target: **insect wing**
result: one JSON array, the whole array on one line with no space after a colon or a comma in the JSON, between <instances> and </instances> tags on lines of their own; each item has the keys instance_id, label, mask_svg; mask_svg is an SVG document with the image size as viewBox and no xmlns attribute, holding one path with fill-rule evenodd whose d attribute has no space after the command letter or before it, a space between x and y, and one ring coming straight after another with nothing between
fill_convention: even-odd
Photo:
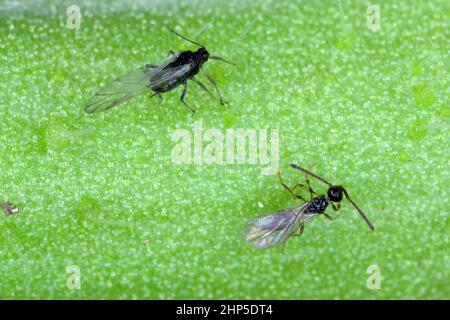
<instances>
[{"instance_id":1,"label":"insect wing","mask_svg":"<svg viewBox=\"0 0 450 320\"><path fill-rule=\"evenodd\" d=\"M174 67L166 68L161 69L160 67L152 76L151 81L151 88L161 88L165 89L173 86L176 83L181 81L179 80L185 78L185 76L192 68L194 64L185 64Z\"/></svg>"},{"instance_id":2,"label":"insect wing","mask_svg":"<svg viewBox=\"0 0 450 320\"><path fill-rule=\"evenodd\" d=\"M294 208L283 210L279 212L252 219L247 228L245 235L246 240L252 244L255 248L265 248L284 243L299 226L304 219L304 212L307 206L307 203Z\"/></svg>"},{"instance_id":3,"label":"insect wing","mask_svg":"<svg viewBox=\"0 0 450 320\"><path fill-rule=\"evenodd\" d=\"M171 52L169 56L163 61L160 63L158 69L162 70L162 69L166 68L169 64L177 60L177 59L181 53L181 51L179 52Z\"/></svg>"},{"instance_id":4,"label":"insect wing","mask_svg":"<svg viewBox=\"0 0 450 320\"><path fill-rule=\"evenodd\" d=\"M89 113L93 113L105 110L121 104L136 96L141 94L149 90L150 80L154 74L160 68L154 68L147 66L143 67L123 75L102 87L95 95L90 98L85 107L85 112Z\"/></svg>"},{"instance_id":5,"label":"insect wing","mask_svg":"<svg viewBox=\"0 0 450 320\"><path fill-rule=\"evenodd\" d=\"M85 106L85 112L90 113L96 113L113 107L123 103L134 97L146 92L150 87L151 78L152 79L171 63L175 61L181 52L173 52L170 56L160 63L159 67L152 67L148 65L131 72L123 75L101 88L94 96L89 99Z\"/></svg>"}]
</instances>

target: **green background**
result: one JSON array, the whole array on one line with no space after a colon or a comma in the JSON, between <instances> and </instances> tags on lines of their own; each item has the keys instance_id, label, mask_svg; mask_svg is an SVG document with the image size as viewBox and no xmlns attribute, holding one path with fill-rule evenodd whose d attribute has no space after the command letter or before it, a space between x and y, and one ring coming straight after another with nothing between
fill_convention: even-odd
<instances>
[{"instance_id":1,"label":"green background","mask_svg":"<svg viewBox=\"0 0 450 320\"><path fill-rule=\"evenodd\" d=\"M367 1L210 1L110 2L102 5L81 1L7 1L0 5L0 185L2 194L21 209L19 214L8 217L0 215L0 298L122 298L169 299L214 298L315 299L450 298L449 183L449 1L373 1L381 7L381 31L372 31L367 28ZM376 226L372 233L348 203L343 203L342 215L335 222L319 217L306 226L304 236L288 241L284 255L279 249L255 250L244 241L243 232L247 219L298 204L280 188L276 176L261 176L261 165L174 165L170 159L174 143L169 137L178 127L192 131L194 120L202 120L205 128L279 129L280 139L280 169L290 185L303 181L302 175L286 166L292 162L305 166L315 164L314 171L336 184L343 184ZM223 108L192 84L185 99L198 111L193 118L177 98L182 88L166 94L163 104L144 95L114 109L90 116L83 112L84 103L106 81L148 63L159 63L170 51L196 48L167 32L167 26L206 44L209 51L237 63L236 68L213 60L204 66L217 82L229 104ZM66 29L66 7L73 3L81 7L81 30ZM68 290L66 267L76 264L81 270L81 290ZM382 278L380 290L367 289L368 266L378 264ZM326 186L314 183L316 190L326 192Z\"/></svg>"}]
</instances>

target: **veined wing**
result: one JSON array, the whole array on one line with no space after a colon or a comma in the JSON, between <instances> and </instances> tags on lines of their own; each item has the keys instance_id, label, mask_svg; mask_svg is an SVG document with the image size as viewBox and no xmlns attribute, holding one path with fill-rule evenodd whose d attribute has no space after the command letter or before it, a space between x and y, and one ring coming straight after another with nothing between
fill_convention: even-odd
<instances>
[{"instance_id":1,"label":"veined wing","mask_svg":"<svg viewBox=\"0 0 450 320\"><path fill-rule=\"evenodd\" d=\"M154 76L160 74L169 64L177 59L179 53L175 53L162 62L158 67L153 67L147 65L123 75L102 87L96 94L89 99L84 108L85 112L90 113L99 112L113 107L123 103L134 97L146 92L150 89L150 83ZM172 73L177 72L174 69Z\"/></svg>"},{"instance_id":2,"label":"veined wing","mask_svg":"<svg viewBox=\"0 0 450 320\"><path fill-rule=\"evenodd\" d=\"M151 89L156 88L165 91L176 86L176 85L180 83L181 79L185 79L186 74L192 69L193 65L191 64L185 64L174 67L166 68L161 68L156 72L152 76L150 84Z\"/></svg>"},{"instance_id":3,"label":"veined wing","mask_svg":"<svg viewBox=\"0 0 450 320\"><path fill-rule=\"evenodd\" d=\"M307 222L317 214L309 214L304 211L309 203L308 202L290 209L286 209L278 212L259 217L251 220L245 233L246 240L256 248L265 248L284 243L291 236L293 232L297 231L300 225Z\"/></svg>"},{"instance_id":4,"label":"veined wing","mask_svg":"<svg viewBox=\"0 0 450 320\"><path fill-rule=\"evenodd\" d=\"M146 66L130 72L119 77L104 86L93 96L87 102L84 109L86 113L94 113L108 109L123 103L134 97L143 93L148 92L151 78L158 68L153 68L149 66Z\"/></svg>"},{"instance_id":5,"label":"veined wing","mask_svg":"<svg viewBox=\"0 0 450 320\"><path fill-rule=\"evenodd\" d=\"M176 60L179 56L181 52L172 52L166 59L159 64L159 69L163 69L168 66L168 65Z\"/></svg>"}]
</instances>

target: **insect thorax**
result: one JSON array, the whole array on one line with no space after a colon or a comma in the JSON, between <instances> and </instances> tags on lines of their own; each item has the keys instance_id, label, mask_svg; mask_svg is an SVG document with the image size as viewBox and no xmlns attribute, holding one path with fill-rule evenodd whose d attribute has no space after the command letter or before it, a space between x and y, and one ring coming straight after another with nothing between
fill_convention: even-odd
<instances>
[{"instance_id":1,"label":"insect thorax","mask_svg":"<svg viewBox=\"0 0 450 320\"><path fill-rule=\"evenodd\" d=\"M328 205L328 201L325 196L318 196L310 201L306 210L309 213L317 213L319 214L324 212Z\"/></svg>"},{"instance_id":2,"label":"insect thorax","mask_svg":"<svg viewBox=\"0 0 450 320\"><path fill-rule=\"evenodd\" d=\"M208 54L206 51L206 57L204 52L199 49L195 52L189 51L184 51L180 53L176 60L168 65L165 69L168 69L185 65L190 65L191 67L189 71L181 77L188 78L197 74L205 61L208 59Z\"/></svg>"},{"instance_id":3,"label":"insect thorax","mask_svg":"<svg viewBox=\"0 0 450 320\"><path fill-rule=\"evenodd\" d=\"M191 51L184 51L180 53L180 54L174 62L172 62L170 66L173 67L174 67L187 64L194 63L196 59L195 53Z\"/></svg>"}]
</instances>

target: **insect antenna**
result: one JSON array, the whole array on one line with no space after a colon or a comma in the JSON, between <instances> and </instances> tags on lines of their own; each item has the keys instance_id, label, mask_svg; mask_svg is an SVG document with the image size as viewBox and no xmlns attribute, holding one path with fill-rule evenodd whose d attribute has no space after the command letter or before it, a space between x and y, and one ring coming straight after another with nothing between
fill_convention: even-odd
<instances>
[{"instance_id":1,"label":"insect antenna","mask_svg":"<svg viewBox=\"0 0 450 320\"><path fill-rule=\"evenodd\" d=\"M228 64L235 65L236 65L236 64L225 59L221 57L217 56L210 56L209 59L212 60L216 60L224 62Z\"/></svg>"},{"instance_id":2,"label":"insect antenna","mask_svg":"<svg viewBox=\"0 0 450 320\"><path fill-rule=\"evenodd\" d=\"M195 38L197 37L203 32L215 21L216 17L213 17L211 20L202 27L199 30L194 36Z\"/></svg>"},{"instance_id":3,"label":"insect antenna","mask_svg":"<svg viewBox=\"0 0 450 320\"><path fill-rule=\"evenodd\" d=\"M350 197L347 191L342 187L343 192L346 198L354 207L372 231L374 230L374 227L362 210L356 205ZM331 187L335 186L324 179L313 173L305 169L294 164L289 164L292 168L296 169L305 173L315 178L324 183L330 187Z\"/></svg>"},{"instance_id":4,"label":"insect antenna","mask_svg":"<svg viewBox=\"0 0 450 320\"><path fill-rule=\"evenodd\" d=\"M179 37L189 42L197 45L203 48L205 48L205 46L199 43L189 39L185 37L173 30L169 28L169 32L170 31Z\"/></svg>"},{"instance_id":5,"label":"insect antenna","mask_svg":"<svg viewBox=\"0 0 450 320\"><path fill-rule=\"evenodd\" d=\"M313 173L309 171L308 170L298 166L295 164L289 164L289 166L291 166L293 168L303 172L315 178L324 183L330 187L334 186L333 185L324 179Z\"/></svg>"},{"instance_id":6,"label":"insect antenna","mask_svg":"<svg viewBox=\"0 0 450 320\"><path fill-rule=\"evenodd\" d=\"M367 217L363 212L351 199L349 195L345 189L343 187L342 189L347 199L354 207L358 212L363 219L372 231L374 231L374 227Z\"/></svg>"}]
</instances>

